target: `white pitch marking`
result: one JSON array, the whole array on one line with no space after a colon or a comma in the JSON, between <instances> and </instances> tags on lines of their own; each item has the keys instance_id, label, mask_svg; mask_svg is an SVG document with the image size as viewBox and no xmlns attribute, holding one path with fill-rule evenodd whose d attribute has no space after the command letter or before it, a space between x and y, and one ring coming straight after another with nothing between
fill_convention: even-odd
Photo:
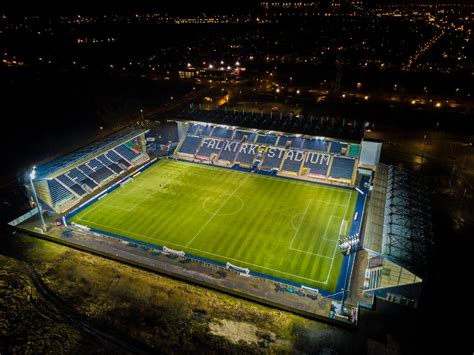
<instances>
[{"instance_id":1,"label":"white pitch marking","mask_svg":"<svg viewBox=\"0 0 474 355\"><path fill-rule=\"evenodd\" d=\"M211 216L208 220L199 230L193 237L186 245L186 247L190 247L189 246L195 239L207 226L211 221L219 212L230 199L237 191L243 184L248 178L249 174L246 178L241 181L241 182L221 205Z\"/></svg>"},{"instance_id":2,"label":"white pitch marking","mask_svg":"<svg viewBox=\"0 0 474 355\"><path fill-rule=\"evenodd\" d=\"M338 243L337 242L340 240L341 234L340 232L337 241L336 239L336 245L334 249L333 255L333 259L331 262L330 268L328 274L327 273L326 283L326 285L328 281L332 270L334 259L334 257L336 253L338 247ZM341 226L340 231L341 233L342 223L346 220L348 208L350 203L350 199L349 197L345 212L344 217L344 218L341 222ZM346 230L344 230L343 233L344 235L346 232ZM346 228L347 230L347 227Z\"/></svg>"},{"instance_id":3,"label":"white pitch marking","mask_svg":"<svg viewBox=\"0 0 474 355\"><path fill-rule=\"evenodd\" d=\"M328 281L324 282L309 278L304 277L290 273L252 263L246 262L241 260L218 254L213 253L190 247L187 247L181 244L170 242L166 240L155 238L151 238L147 236L137 233L113 227L90 221L81 218L77 218L80 220L89 224L89 226L94 225L103 227L112 230L123 232L129 235L134 235L153 242L159 241L167 244L200 252L201 253L215 256L230 260L264 269L273 271L277 273L292 276L299 279L310 281L326 285Z\"/></svg>"},{"instance_id":4,"label":"white pitch marking","mask_svg":"<svg viewBox=\"0 0 474 355\"><path fill-rule=\"evenodd\" d=\"M292 246L295 239L299 231L301 226L303 223L305 217L310 205L312 200L310 199L309 198L308 203L303 213L302 219L301 220L294 234L290 244L289 249L292 249Z\"/></svg>"}]
</instances>

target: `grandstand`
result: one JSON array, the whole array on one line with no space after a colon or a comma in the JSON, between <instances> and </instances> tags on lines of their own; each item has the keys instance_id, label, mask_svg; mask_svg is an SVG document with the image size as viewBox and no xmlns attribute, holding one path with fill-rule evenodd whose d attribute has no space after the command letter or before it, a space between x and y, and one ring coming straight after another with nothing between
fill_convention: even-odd
<instances>
[{"instance_id":1,"label":"grandstand","mask_svg":"<svg viewBox=\"0 0 474 355\"><path fill-rule=\"evenodd\" d=\"M242 168L255 169L284 176L291 176L298 179L323 182L348 186L354 186L356 181L360 144L356 142L344 142L322 137L314 137L300 134L294 135L282 132L259 130L247 130L237 127L190 121L179 122L178 125L182 125L183 136L175 152L176 156L182 159L226 166L231 167L238 166Z\"/></svg>"},{"instance_id":2,"label":"grandstand","mask_svg":"<svg viewBox=\"0 0 474 355\"><path fill-rule=\"evenodd\" d=\"M266 130L283 130L287 132L291 132L312 134L320 136L331 137L336 144L333 147L333 152L342 152L342 147L337 143L340 138L343 142L348 139L352 141L361 141L364 134L364 128L368 122L364 122L353 120L350 121L340 117L308 116L298 115L296 120L293 113L286 113L280 112L276 115L273 111L267 112L247 112L241 109L232 108L225 106L212 110L197 109L193 106L184 110L176 115L176 119L186 121L197 121L222 125L232 126L251 127ZM274 145L284 146L287 142L283 139L280 143L273 142ZM297 136L293 134L292 143L298 144ZM298 148L300 147L293 144L293 148ZM190 134L195 134L195 132L190 132ZM261 141L258 143L266 143Z\"/></svg>"},{"instance_id":3,"label":"grandstand","mask_svg":"<svg viewBox=\"0 0 474 355\"><path fill-rule=\"evenodd\" d=\"M113 135L105 139L45 164L36 167L36 176L33 182L41 203L51 210L56 212L61 213L73 207L99 190L105 187L111 182L125 175L129 170L141 165L149 160L145 145L145 134L148 130L127 130ZM28 181L25 185L28 192L32 194L31 186Z\"/></svg>"},{"instance_id":4,"label":"grandstand","mask_svg":"<svg viewBox=\"0 0 474 355\"><path fill-rule=\"evenodd\" d=\"M215 268L221 267L253 280L252 285L264 279L276 283L275 293L296 289L314 292L335 302L343 301L355 277L357 288L351 296L351 302L370 303L372 297L379 295L385 299L408 299L400 288L420 284L430 229L426 184L421 178L379 163L382 142L372 140L352 141L341 138L305 135L193 121L177 121L169 137L176 136L172 149L166 149L167 156L154 155L151 160L146 144L148 128L123 131L56 160L38 166L32 185L26 182L25 186L31 198L33 185L43 209L48 211L48 228L40 229L41 233L52 230L58 235L63 235L57 221L61 218L64 224L72 223L98 247L97 239L105 235L120 240L117 244L142 245L153 249L153 258L160 253L175 258L188 258L200 263L190 276L205 283L222 282L218 288L232 287L232 292L240 292L242 286L252 288L244 281L233 284L227 278L215 278ZM34 220L41 210L36 208L11 223L15 227L27 224L26 230L38 230L38 221ZM202 277L197 275L211 264L213 277ZM166 259L160 259L166 269L172 267ZM352 243L350 248L343 249L347 240ZM252 289L252 298L258 294L258 289ZM208 116L198 112L200 119Z\"/></svg>"}]
</instances>

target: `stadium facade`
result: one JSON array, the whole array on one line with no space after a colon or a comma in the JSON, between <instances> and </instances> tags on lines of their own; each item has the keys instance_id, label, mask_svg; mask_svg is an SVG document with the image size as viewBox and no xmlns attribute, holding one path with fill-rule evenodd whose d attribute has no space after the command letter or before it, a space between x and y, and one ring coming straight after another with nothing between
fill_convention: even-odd
<instances>
[{"instance_id":1,"label":"stadium facade","mask_svg":"<svg viewBox=\"0 0 474 355\"><path fill-rule=\"evenodd\" d=\"M145 258L140 256L141 263L104 251L95 251L83 242L75 241L74 236L78 235L82 238L116 238L130 247L142 244L142 250L152 252L147 257L156 257L159 253L185 259L190 258L202 264L199 268L205 275L204 264L236 272L238 279L230 286L221 280L187 275L182 265L172 271L173 265L156 269L165 273L309 316L326 317L340 321L356 323L358 306L372 307L377 297L410 305L416 305L423 274L421 261L429 248L430 222L428 203L418 180L397 169L379 164L382 142L365 139L357 141L255 129L189 120L172 121L172 139L164 144L159 144L163 131L158 126L122 131L83 149L37 167L34 179L23 178L23 182L33 207L31 211L9 224L13 227L36 236L78 247L126 262L143 266ZM349 222L347 237L336 240L344 256L335 292L329 293L279 278L273 277L238 266L192 255L157 244L144 243L129 235L109 233L84 225L67 223L73 216L95 203L160 160L169 158L200 164L293 180L325 185L356 191L358 195L354 214ZM275 289L280 293L257 295L255 290L246 293L246 278L250 275L254 283L263 278L276 283ZM40 229L39 212L47 216L48 231ZM318 306L307 302L323 296ZM36 206L35 190L41 207ZM286 290L288 294L280 296L282 290ZM297 297L289 303L287 297ZM263 282L262 289L269 286Z\"/></svg>"}]
</instances>

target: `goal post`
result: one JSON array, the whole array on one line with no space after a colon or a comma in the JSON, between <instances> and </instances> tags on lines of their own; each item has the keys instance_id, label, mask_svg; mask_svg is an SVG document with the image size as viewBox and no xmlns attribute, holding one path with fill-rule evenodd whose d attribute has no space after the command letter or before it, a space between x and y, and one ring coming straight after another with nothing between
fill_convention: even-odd
<instances>
[{"instance_id":1,"label":"goal post","mask_svg":"<svg viewBox=\"0 0 474 355\"><path fill-rule=\"evenodd\" d=\"M173 255L180 256L178 257L183 257L185 256L185 252L184 251L180 251L168 248L165 246L163 246L163 252L166 253Z\"/></svg>"},{"instance_id":2,"label":"goal post","mask_svg":"<svg viewBox=\"0 0 474 355\"><path fill-rule=\"evenodd\" d=\"M238 271L245 274L245 275L249 275L250 274L250 270L247 268L240 267L232 264L228 262L226 264L226 268L229 269L233 270Z\"/></svg>"}]
</instances>

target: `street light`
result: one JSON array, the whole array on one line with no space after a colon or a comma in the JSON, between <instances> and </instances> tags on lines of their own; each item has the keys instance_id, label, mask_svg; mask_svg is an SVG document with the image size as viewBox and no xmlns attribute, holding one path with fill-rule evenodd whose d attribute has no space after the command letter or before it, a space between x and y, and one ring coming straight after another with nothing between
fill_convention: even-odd
<instances>
[{"instance_id":1,"label":"street light","mask_svg":"<svg viewBox=\"0 0 474 355\"><path fill-rule=\"evenodd\" d=\"M43 231L46 231L47 229L46 224L43 217L40 203L39 202L36 191L33 181L35 179L36 175L36 167L35 165L29 175L30 181L31 186L36 205L37 205L40 218L42 223Z\"/></svg>"}]
</instances>

